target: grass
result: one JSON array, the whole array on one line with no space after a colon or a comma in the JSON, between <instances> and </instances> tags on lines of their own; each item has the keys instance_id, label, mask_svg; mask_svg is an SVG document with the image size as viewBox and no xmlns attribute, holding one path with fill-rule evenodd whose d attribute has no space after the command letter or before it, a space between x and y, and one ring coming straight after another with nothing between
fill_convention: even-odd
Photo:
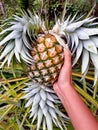
<instances>
[{"instance_id":1,"label":"grass","mask_svg":"<svg viewBox=\"0 0 98 130\"><path fill-rule=\"evenodd\" d=\"M0 130L5 130L3 129L10 130L31 130L36 128L36 125L32 125L31 122L31 121L29 118L29 108L27 109L24 108L25 104L26 101L21 99L24 94L23 92L23 88L27 87L25 83L29 81L29 78L24 74L23 73L22 69L19 65L18 69L11 70L13 69L5 67L1 72L0 77L1 78L0 85L1 86L0 89ZM93 76L93 72L89 72L87 76L86 75L84 80L81 80L82 76L80 72L78 71L73 71L72 76L73 74L73 80L76 91L77 91L88 106L97 118L98 116L97 114L98 110L98 82L93 88L92 85L94 80ZM68 130L73 130L73 129L72 125L68 125Z\"/></svg>"}]
</instances>

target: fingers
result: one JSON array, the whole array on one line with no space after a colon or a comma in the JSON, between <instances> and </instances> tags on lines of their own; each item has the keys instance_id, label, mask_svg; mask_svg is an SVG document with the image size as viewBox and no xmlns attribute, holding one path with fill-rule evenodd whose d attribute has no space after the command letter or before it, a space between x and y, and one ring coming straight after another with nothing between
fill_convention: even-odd
<instances>
[{"instance_id":1,"label":"fingers","mask_svg":"<svg viewBox=\"0 0 98 130\"><path fill-rule=\"evenodd\" d=\"M67 49L65 49L64 52L64 63L59 74L58 81L54 83L54 86L53 87L55 92L58 92L58 86L64 85L68 83L69 84L71 84L72 80L72 71L71 58L71 54L69 50Z\"/></svg>"},{"instance_id":2,"label":"fingers","mask_svg":"<svg viewBox=\"0 0 98 130\"><path fill-rule=\"evenodd\" d=\"M65 49L64 52L64 63L61 69L59 76L59 81L62 81L63 85L65 83L63 82L69 82L70 84L71 80L72 72L71 57L71 54L69 50L67 49ZM65 81L65 80L66 80L67 81Z\"/></svg>"},{"instance_id":3,"label":"fingers","mask_svg":"<svg viewBox=\"0 0 98 130\"><path fill-rule=\"evenodd\" d=\"M69 70L70 70L72 66L71 63L71 53L69 49L67 48L65 49L64 50L64 61L63 68L65 68Z\"/></svg>"},{"instance_id":4,"label":"fingers","mask_svg":"<svg viewBox=\"0 0 98 130\"><path fill-rule=\"evenodd\" d=\"M64 59L65 57L64 63L71 63L71 53L69 49L67 48L65 49L64 50Z\"/></svg>"}]
</instances>

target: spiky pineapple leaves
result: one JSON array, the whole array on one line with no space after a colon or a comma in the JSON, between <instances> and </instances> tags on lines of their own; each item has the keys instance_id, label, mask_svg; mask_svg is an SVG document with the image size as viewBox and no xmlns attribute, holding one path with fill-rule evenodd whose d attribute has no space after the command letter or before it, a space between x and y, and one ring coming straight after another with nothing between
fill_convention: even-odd
<instances>
[{"instance_id":1,"label":"spiky pineapple leaves","mask_svg":"<svg viewBox=\"0 0 98 130\"><path fill-rule=\"evenodd\" d=\"M24 15L20 16L14 15L13 18L7 21L6 20L6 25L4 22L3 30L4 31L0 32L0 36L1 38L0 42L0 46L3 46L3 49L0 50L1 55L0 56L0 60L5 60L2 62L1 69L5 63L8 62L8 66L9 66L14 55L15 55L15 57L20 64L22 60L26 62L27 63L32 64L33 60L30 54L29 53L30 50L32 49L31 44L32 40L37 36L42 27L42 23L40 19L37 15L35 15L33 16L29 11L29 15L25 14L27 13L21 13Z\"/></svg>"},{"instance_id":2,"label":"spiky pineapple leaves","mask_svg":"<svg viewBox=\"0 0 98 130\"><path fill-rule=\"evenodd\" d=\"M58 28L58 33L59 35L64 34L62 35L66 37L64 38L67 38L68 45L72 53L72 55L74 58L73 62L73 66L77 63L81 56L82 58L81 69L81 73L84 75L86 75L88 71L90 64L90 60L94 66L96 71L95 74L95 79L94 86L98 77L97 78L98 70L98 50L97 52L98 44L98 27L97 29L98 23L93 22L97 19L92 17L83 19L82 17L81 17L77 19L75 14L75 16L72 19L70 15L64 22L57 21L56 25L53 28L53 32L56 32Z\"/></svg>"},{"instance_id":3,"label":"spiky pineapple leaves","mask_svg":"<svg viewBox=\"0 0 98 130\"><path fill-rule=\"evenodd\" d=\"M81 56L82 56L82 62L81 66L82 74L86 75L89 66L90 64L89 63L90 59L94 65L95 68L98 72L97 62L98 61L94 62L92 57L97 57L98 53L97 51L98 45L98 39L97 34L98 36L98 29L94 26L97 26L98 24L93 21L97 19L92 17L83 19L83 16L77 19L75 14L72 19L70 14L70 16L65 20L62 21L64 22L60 22L60 20L57 21L52 30L49 30L49 33L53 34L56 38L59 43L64 47L66 47L65 44L64 39L63 41L62 36L66 38L67 39L67 43L73 55L75 54L75 57L73 61L73 65L75 65L77 63ZM3 27L5 28L0 34L1 37L0 46L3 46L3 50L2 48L0 52L1 53L0 58L0 60L5 60L2 62L1 69L6 62L7 62L9 66L14 55L19 63L21 63L22 60L26 62L27 63L32 64L33 60L29 52L32 49L31 44L32 40L36 39L37 35L39 34L40 30L45 30L45 25L42 23L44 23L38 15L31 15L33 14L29 11L28 10L29 15L25 13L22 13L22 16L20 16L14 15L14 17L6 22ZM85 57L86 55L86 59Z\"/></svg>"},{"instance_id":4,"label":"spiky pineapple leaves","mask_svg":"<svg viewBox=\"0 0 98 130\"><path fill-rule=\"evenodd\" d=\"M25 93L26 93L23 98L24 99L28 100L25 106L25 107L29 107L29 106L31 107L30 112L30 118L32 118L32 122L33 124L37 117L38 121L37 119L37 130L39 130L42 123L43 125L43 129L46 128L44 129L48 128L48 130L52 130L53 124L53 123L62 130L63 130L63 127L66 127L65 122L70 120L69 119L67 116L66 116L61 112L60 111L57 107L57 104L61 104L60 100L58 98L55 94L53 90L44 86L45 85L41 85L38 83L34 83L30 82L26 84L28 87L24 89Z\"/></svg>"}]
</instances>

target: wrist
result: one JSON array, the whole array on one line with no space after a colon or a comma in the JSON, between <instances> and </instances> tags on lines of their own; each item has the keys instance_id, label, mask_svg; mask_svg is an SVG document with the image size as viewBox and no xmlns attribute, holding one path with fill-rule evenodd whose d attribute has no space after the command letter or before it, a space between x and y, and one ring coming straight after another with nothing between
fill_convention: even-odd
<instances>
[{"instance_id":1,"label":"wrist","mask_svg":"<svg viewBox=\"0 0 98 130\"><path fill-rule=\"evenodd\" d=\"M60 84L59 87L61 90L70 89L68 88L73 88L73 84L71 83L66 83L64 84Z\"/></svg>"},{"instance_id":2,"label":"wrist","mask_svg":"<svg viewBox=\"0 0 98 130\"><path fill-rule=\"evenodd\" d=\"M59 93L63 94L61 95L66 95L71 92L73 91L74 87L72 83L70 82L69 84L69 82L62 84L60 84L56 82L53 86L54 91L58 94Z\"/></svg>"},{"instance_id":3,"label":"wrist","mask_svg":"<svg viewBox=\"0 0 98 130\"><path fill-rule=\"evenodd\" d=\"M74 90L75 91L73 84L66 83L65 85L61 85L57 87L59 87L59 91L63 94L65 95L72 92Z\"/></svg>"}]
</instances>

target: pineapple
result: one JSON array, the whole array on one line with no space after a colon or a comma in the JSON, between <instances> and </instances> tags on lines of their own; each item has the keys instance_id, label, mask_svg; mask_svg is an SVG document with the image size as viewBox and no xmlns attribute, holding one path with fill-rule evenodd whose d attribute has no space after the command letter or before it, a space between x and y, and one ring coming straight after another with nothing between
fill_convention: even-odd
<instances>
[{"instance_id":1,"label":"pineapple","mask_svg":"<svg viewBox=\"0 0 98 130\"><path fill-rule=\"evenodd\" d=\"M37 39L37 44L35 47L33 43L32 42L32 46L33 50L32 48L31 54L35 62L35 63L30 66L30 73L29 73L31 78L37 82L41 83L42 84L49 85L54 82L57 78L60 70L63 63L63 48L58 42L54 36L50 34L40 34Z\"/></svg>"},{"instance_id":2,"label":"pineapple","mask_svg":"<svg viewBox=\"0 0 98 130\"><path fill-rule=\"evenodd\" d=\"M76 16L72 17L70 16L64 20L60 21L59 18L51 30L47 30L45 26L45 22L36 14L32 15L29 11L29 15L23 12L21 16L14 15L12 19L10 19L4 23L3 30L0 34L1 39L0 40L0 45L2 48L0 51L1 55L0 56L0 60L4 60L3 61L0 67L2 68L7 62L9 67L14 56L19 64L23 62L27 65L28 71L28 75L30 78L30 82L26 83L27 87L28 88L24 88L25 95L22 98L27 100L25 107L30 107L30 117L32 120L33 124L37 118L37 130L39 130L42 124L44 129L48 128L48 130L52 130L53 128L52 122L53 123L62 130L67 128L65 124L69 122L69 118L58 108L62 104L58 98L52 88L52 84L57 80L59 73L64 61L63 52L64 54L64 49L67 45L72 53L73 59L73 67L77 63L80 57L82 57L82 74L86 76L89 66L89 61L93 63L95 70L95 80L94 84L96 83L98 76L98 60L96 61L98 54L97 50L98 46L98 28L95 28L95 25L98 25L98 23L94 23L95 18L88 18L82 19L82 17L77 19Z\"/></svg>"}]
</instances>

